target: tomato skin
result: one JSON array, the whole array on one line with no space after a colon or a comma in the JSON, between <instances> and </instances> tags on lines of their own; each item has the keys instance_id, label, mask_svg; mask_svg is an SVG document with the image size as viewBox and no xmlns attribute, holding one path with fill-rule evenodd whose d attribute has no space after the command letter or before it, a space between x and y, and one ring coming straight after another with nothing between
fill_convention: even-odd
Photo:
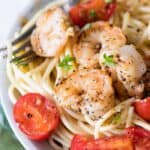
<instances>
[{"instance_id":1,"label":"tomato skin","mask_svg":"<svg viewBox=\"0 0 150 150\"><path fill-rule=\"evenodd\" d=\"M148 97L143 100L137 101L134 103L135 111L139 116L148 121L150 121L150 97Z\"/></svg>"},{"instance_id":2,"label":"tomato skin","mask_svg":"<svg viewBox=\"0 0 150 150\"><path fill-rule=\"evenodd\" d=\"M105 3L105 1L103 0L89 0L89 1L82 3L80 3L74 6L70 9L69 14L72 20L72 21L74 24L80 26L78 27L82 27L87 23L89 23L95 21L102 20L107 21L111 17L114 12L116 8L116 0L114 0L110 3ZM92 15L91 17L91 11L94 11L94 16Z\"/></svg>"},{"instance_id":3,"label":"tomato skin","mask_svg":"<svg viewBox=\"0 0 150 150\"><path fill-rule=\"evenodd\" d=\"M146 137L150 138L150 131L149 131L137 126L133 126L135 127L130 127L126 129L127 136L128 135L131 137L139 137L143 138Z\"/></svg>"},{"instance_id":4,"label":"tomato skin","mask_svg":"<svg viewBox=\"0 0 150 150\"><path fill-rule=\"evenodd\" d=\"M85 25L86 23L94 21L97 18L93 18L89 17L90 11L91 10L93 10L97 13L95 14L99 14L98 12L102 7L103 9L105 2L104 4L104 0L90 0L85 3L82 3L74 6L70 9L69 13L73 22L75 25L79 25L79 27L81 27Z\"/></svg>"},{"instance_id":5,"label":"tomato skin","mask_svg":"<svg viewBox=\"0 0 150 150\"><path fill-rule=\"evenodd\" d=\"M19 124L19 129L20 127L21 131L25 133L28 137L29 138L33 140L44 140L48 138L57 127L59 123L60 120L59 113L54 103L43 96L37 93L29 93L25 95L20 97L14 107L14 108L13 112L15 121Z\"/></svg>"},{"instance_id":6,"label":"tomato skin","mask_svg":"<svg viewBox=\"0 0 150 150\"><path fill-rule=\"evenodd\" d=\"M126 136L116 136L108 138L103 138L95 140L91 138L87 138L86 136L81 135L77 135L73 138L71 146L71 150L134 150L131 139Z\"/></svg>"},{"instance_id":7,"label":"tomato skin","mask_svg":"<svg viewBox=\"0 0 150 150\"><path fill-rule=\"evenodd\" d=\"M130 127L126 129L126 133L128 137L132 140L135 146L135 150L150 150L150 131L144 129L136 126L134 127Z\"/></svg>"},{"instance_id":8,"label":"tomato skin","mask_svg":"<svg viewBox=\"0 0 150 150\"><path fill-rule=\"evenodd\" d=\"M102 20L106 21L110 20L109 19L115 11L116 7L116 0L114 0L113 3L108 4L106 7L106 11L103 16L102 19Z\"/></svg>"},{"instance_id":9,"label":"tomato skin","mask_svg":"<svg viewBox=\"0 0 150 150\"><path fill-rule=\"evenodd\" d=\"M83 150L83 148L87 143L89 141L94 139L90 138L86 137L88 136L80 135L75 135L72 140L71 145L71 150Z\"/></svg>"},{"instance_id":10,"label":"tomato skin","mask_svg":"<svg viewBox=\"0 0 150 150\"><path fill-rule=\"evenodd\" d=\"M84 135L75 135L72 141L71 146L71 150L150 150L150 131L148 131L142 128L135 126L134 127L130 127L126 129L126 131L125 135L119 136L110 137L106 138L102 138L95 140Z\"/></svg>"},{"instance_id":11,"label":"tomato skin","mask_svg":"<svg viewBox=\"0 0 150 150\"><path fill-rule=\"evenodd\" d=\"M124 136L115 136L113 137L105 138L96 140L93 142L89 142L85 147L85 149L90 150L134 150L133 147L132 142L128 137ZM95 144L95 147L92 147L92 145L94 146Z\"/></svg>"}]
</instances>

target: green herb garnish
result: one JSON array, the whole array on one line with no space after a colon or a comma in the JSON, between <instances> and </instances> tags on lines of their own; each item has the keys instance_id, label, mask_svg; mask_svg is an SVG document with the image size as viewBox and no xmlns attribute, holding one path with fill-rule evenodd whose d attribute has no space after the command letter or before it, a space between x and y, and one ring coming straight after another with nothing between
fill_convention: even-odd
<instances>
[{"instance_id":1,"label":"green herb garnish","mask_svg":"<svg viewBox=\"0 0 150 150\"><path fill-rule=\"evenodd\" d=\"M72 69L73 67L73 63L75 59L69 55L66 55L63 60L59 63L59 67L63 68L63 69L68 71Z\"/></svg>"},{"instance_id":2,"label":"green herb garnish","mask_svg":"<svg viewBox=\"0 0 150 150\"><path fill-rule=\"evenodd\" d=\"M121 113L117 113L112 119L112 123L115 124L117 124L121 122Z\"/></svg>"},{"instance_id":3,"label":"green herb garnish","mask_svg":"<svg viewBox=\"0 0 150 150\"><path fill-rule=\"evenodd\" d=\"M110 3L114 0L105 0L105 3Z\"/></svg>"},{"instance_id":4,"label":"green herb garnish","mask_svg":"<svg viewBox=\"0 0 150 150\"><path fill-rule=\"evenodd\" d=\"M104 62L103 60L103 64L110 67L114 67L116 64L116 63L113 59L113 55L109 55L109 56L105 54L103 56Z\"/></svg>"},{"instance_id":5,"label":"green herb garnish","mask_svg":"<svg viewBox=\"0 0 150 150\"><path fill-rule=\"evenodd\" d=\"M97 16L96 12L93 8L92 11L91 9L89 14L91 18L95 19Z\"/></svg>"}]
</instances>

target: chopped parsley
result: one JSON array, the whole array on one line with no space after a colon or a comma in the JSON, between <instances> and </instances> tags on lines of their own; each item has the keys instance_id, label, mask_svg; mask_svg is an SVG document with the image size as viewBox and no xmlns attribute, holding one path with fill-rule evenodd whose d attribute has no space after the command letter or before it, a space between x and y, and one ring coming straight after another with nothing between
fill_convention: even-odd
<instances>
[{"instance_id":1,"label":"chopped parsley","mask_svg":"<svg viewBox=\"0 0 150 150\"><path fill-rule=\"evenodd\" d=\"M63 60L59 63L59 67L63 68L63 69L68 71L72 69L73 67L73 63L75 59L69 55L66 55Z\"/></svg>"},{"instance_id":2,"label":"chopped parsley","mask_svg":"<svg viewBox=\"0 0 150 150\"><path fill-rule=\"evenodd\" d=\"M110 3L114 0L105 0L105 3Z\"/></svg>"},{"instance_id":3,"label":"chopped parsley","mask_svg":"<svg viewBox=\"0 0 150 150\"><path fill-rule=\"evenodd\" d=\"M110 67L114 67L116 64L116 63L113 59L113 55L109 55L109 56L105 54L103 56L103 61L104 59L103 64Z\"/></svg>"},{"instance_id":4,"label":"chopped parsley","mask_svg":"<svg viewBox=\"0 0 150 150\"><path fill-rule=\"evenodd\" d=\"M112 123L115 124L117 124L121 122L121 113L117 113L112 119Z\"/></svg>"},{"instance_id":5,"label":"chopped parsley","mask_svg":"<svg viewBox=\"0 0 150 150\"><path fill-rule=\"evenodd\" d=\"M93 8L92 10L90 10L89 14L91 18L95 19L97 16L96 12Z\"/></svg>"}]
</instances>

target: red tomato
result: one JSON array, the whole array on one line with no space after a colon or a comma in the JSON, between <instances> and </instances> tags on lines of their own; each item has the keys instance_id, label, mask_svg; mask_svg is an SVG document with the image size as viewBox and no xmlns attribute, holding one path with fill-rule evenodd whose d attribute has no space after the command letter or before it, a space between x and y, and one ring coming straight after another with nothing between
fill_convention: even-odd
<instances>
[{"instance_id":1,"label":"red tomato","mask_svg":"<svg viewBox=\"0 0 150 150\"><path fill-rule=\"evenodd\" d=\"M107 21L108 21L111 16L112 16L115 11L116 7L116 1L114 0L113 2L105 6L105 10L102 16L102 20Z\"/></svg>"},{"instance_id":2,"label":"red tomato","mask_svg":"<svg viewBox=\"0 0 150 150\"><path fill-rule=\"evenodd\" d=\"M72 21L75 25L77 25L81 27L85 25L87 23L99 20L104 20L106 21L111 17L115 10L116 6L116 0L112 0L112 2L108 3L105 2L105 0L89 0L89 1L82 3L80 3L70 9L69 13L71 17Z\"/></svg>"},{"instance_id":3,"label":"red tomato","mask_svg":"<svg viewBox=\"0 0 150 150\"><path fill-rule=\"evenodd\" d=\"M85 136L79 135L75 135L72 141L71 148L71 150L133 150L132 140L126 136L119 136L107 138L103 138L95 140L90 138L90 139Z\"/></svg>"},{"instance_id":4,"label":"red tomato","mask_svg":"<svg viewBox=\"0 0 150 150\"><path fill-rule=\"evenodd\" d=\"M72 141L71 146L71 150L83 150L83 148L87 143L88 142L91 140L92 140L94 139L81 135L75 135Z\"/></svg>"},{"instance_id":5,"label":"red tomato","mask_svg":"<svg viewBox=\"0 0 150 150\"><path fill-rule=\"evenodd\" d=\"M149 121L150 121L150 97L149 97L145 99L140 101L136 101L134 104L136 113L141 117L146 120Z\"/></svg>"},{"instance_id":6,"label":"red tomato","mask_svg":"<svg viewBox=\"0 0 150 150\"><path fill-rule=\"evenodd\" d=\"M138 127L129 127L131 128L127 128L126 131L127 134L130 139L132 139L133 142L135 146L135 150L150 150L150 131L148 131L142 128Z\"/></svg>"},{"instance_id":7,"label":"red tomato","mask_svg":"<svg viewBox=\"0 0 150 150\"><path fill-rule=\"evenodd\" d=\"M35 140L43 140L47 139L50 135L57 127L59 123L59 114L57 109L55 105L52 101L47 99L43 96L39 94L35 93L29 93L25 95L20 97L14 107L14 116L15 120L19 125L19 127L30 139Z\"/></svg>"}]
</instances>

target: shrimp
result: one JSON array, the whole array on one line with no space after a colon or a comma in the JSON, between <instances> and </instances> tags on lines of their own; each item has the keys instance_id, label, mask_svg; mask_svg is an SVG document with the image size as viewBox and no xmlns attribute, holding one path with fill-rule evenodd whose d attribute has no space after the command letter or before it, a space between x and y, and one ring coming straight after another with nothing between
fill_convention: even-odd
<instances>
[{"instance_id":1,"label":"shrimp","mask_svg":"<svg viewBox=\"0 0 150 150\"><path fill-rule=\"evenodd\" d=\"M65 108L67 108L77 112L83 112L81 113L87 115L93 120L95 120L101 117L110 109L115 105L114 95L114 91L112 85L112 81L110 77L104 72L98 69L82 69L75 72L69 77L61 84L56 87L56 92L57 98L59 105Z\"/></svg>"},{"instance_id":2,"label":"shrimp","mask_svg":"<svg viewBox=\"0 0 150 150\"><path fill-rule=\"evenodd\" d=\"M70 23L69 18L61 8L59 8L55 7L57 8L50 9L46 11L41 15L37 21L36 26L37 26L33 33L32 32L31 41L31 45L32 43L33 50L37 55L45 57L51 57L55 56L62 50L66 43L69 37L73 36L74 34L74 30Z\"/></svg>"},{"instance_id":3,"label":"shrimp","mask_svg":"<svg viewBox=\"0 0 150 150\"><path fill-rule=\"evenodd\" d=\"M116 89L121 89L122 93L127 90L128 91L129 95L133 96L138 95L142 95L144 88L143 84L139 83L141 80L141 78L145 72L146 71L146 67L144 62L141 56L136 50L133 46L127 45L126 44L126 39L120 28L114 26L114 27L110 26L107 22L94 22L96 23L91 23L89 27L82 31L76 46L75 46L74 50L74 54L76 58L77 62L81 68L94 68L98 67L105 71L108 71L112 76L113 82L117 82L117 86L119 86L120 87ZM115 57L115 63L118 64L114 67L109 67L104 65L104 54L111 55Z\"/></svg>"},{"instance_id":4,"label":"shrimp","mask_svg":"<svg viewBox=\"0 0 150 150\"><path fill-rule=\"evenodd\" d=\"M110 68L113 73L113 70L116 74L117 78L123 85L128 92L130 96L142 96L143 90L144 92L144 87L143 83L140 83L142 78L142 77L146 71L146 66L142 57L133 45L124 45L118 49L112 50L105 49L101 50L99 60L102 67L103 65L103 69L105 70L109 68L109 66L105 66L103 63L104 61L104 55L113 56L113 61L117 64L113 67L110 67Z\"/></svg>"},{"instance_id":5,"label":"shrimp","mask_svg":"<svg viewBox=\"0 0 150 150\"><path fill-rule=\"evenodd\" d=\"M92 23L86 26L81 33L78 41L74 48L74 54L76 58L77 62L80 66L80 67L84 67L88 68L91 67L91 68L99 66L99 62L98 57L99 59L99 53L101 49L106 48L111 50L115 49L119 49L118 48L126 43L126 39L123 34L119 27L112 27L106 22L99 22L101 21L93 23Z\"/></svg>"}]
</instances>

